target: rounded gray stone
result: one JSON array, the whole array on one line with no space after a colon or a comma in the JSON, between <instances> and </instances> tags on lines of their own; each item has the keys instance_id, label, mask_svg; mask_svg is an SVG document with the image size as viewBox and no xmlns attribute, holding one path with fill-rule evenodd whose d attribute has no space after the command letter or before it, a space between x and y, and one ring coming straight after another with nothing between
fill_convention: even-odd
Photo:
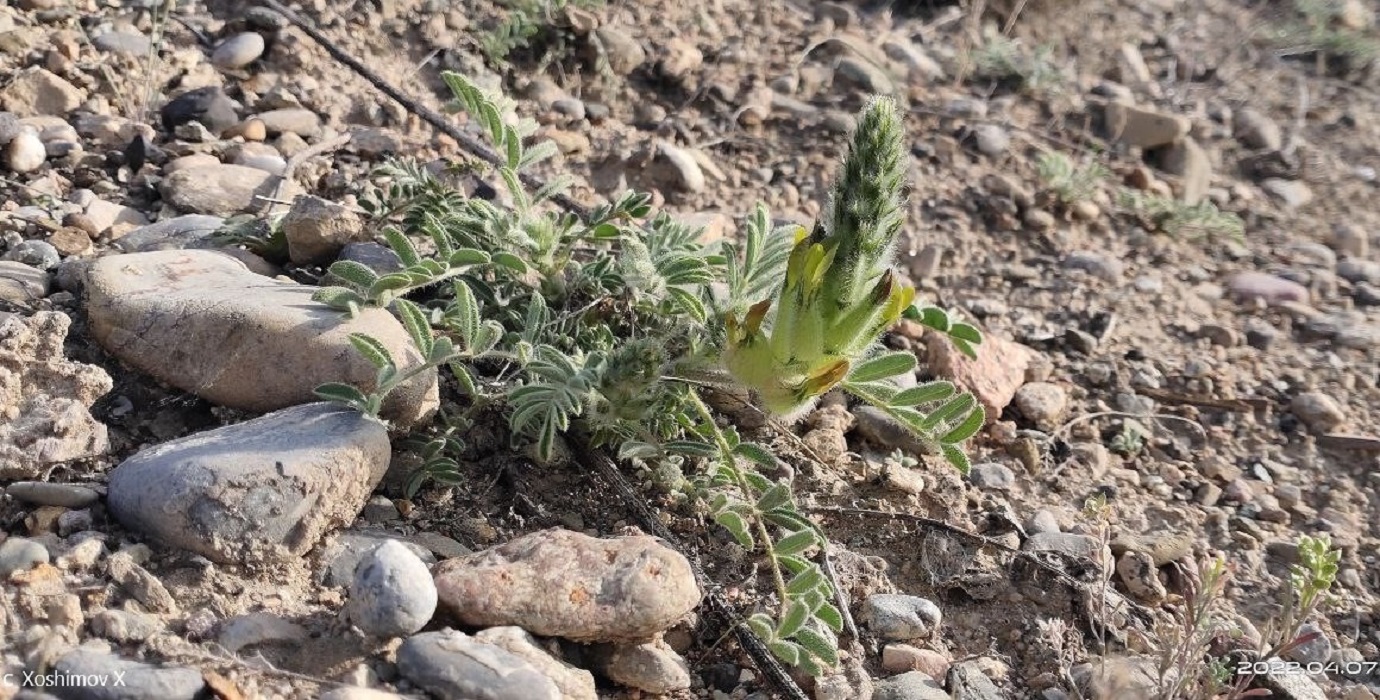
<instances>
[{"instance_id":1,"label":"rounded gray stone","mask_svg":"<svg viewBox=\"0 0 1380 700\"><path fill-rule=\"evenodd\" d=\"M344 382L370 392L377 384L378 370L349 342L352 332L367 334L383 344L403 371L415 368L422 361L401 323L385 309L365 309L353 318L312 300L314 287L259 276L230 255L201 249L105 256L93 262L85 283L91 334L108 352L135 368L219 405L263 413L316 400L315 387L328 382ZM439 405L436 371L427 369L402 384L384 400L381 416L402 429L428 417Z\"/></svg>"},{"instance_id":2,"label":"rounded gray stone","mask_svg":"<svg viewBox=\"0 0 1380 700\"><path fill-rule=\"evenodd\" d=\"M555 683L522 658L494 645L480 642L458 631L448 629L415 635L404 642L396 652L398 670L401 676L437 697L452 698L472 698L476 700L561 700L561 694Z\"/></svg>"},{"instance_id":3,"label":"rounded gray stone","mask_svg":"<svg viewBox=\"0 0 1380 700\"><path fill-rule=\"evenodd\" d=\"M4 260L19 262L46 271L52 270L58 266L61 261L61 256L55 247L46 241L36 240L26 240L14 246L2 256Z\"/></svg>"},{"instance_id":4,"label":"rounded gray stone","mask_svg":"<svg viewBox=\"0 0 1380 700\"><path fill-rule=\"evenodd\" d=\"M213 52L211 56L211 63L216 67L223 70L229 70L241 68L248 65L259 58L263 53L266 47L266 43L262 35L254 32L245 32L234 36L221 43Z\"/></svg>"},{"instance_id":5,"label":"rounded gray stone","mask_svg":"<svg viewBox=\"0 0 1380 700\"><path fill-rule=\"evenodd\" d=\"M147 54L150 47L150 41L148 37L137 32L123 31L116 30L104 33L95 37L92 42L95 47L103 52L139 56L143 56Z\"/></svg>"},{"instance_id":6,"label":"rounded gray stone","mask_svg":"<svg viewBox=\"0 0 1380 700\"><path fill-rule=\"evenodd\" d=\"M111 471L107 501L111 513L127 528L224 564L303 555L329 530L352 522L388 467L390 447L385 427L355 411L324 402L285 409L259 418L165 443L136 454Z\"/></svg>"},{"instance_id":7,"label":"rounded gray stone","mask_svg":"<svg viewBox=\"0 0 1380 700\"><path fill-rule=\"evenodd\" d=\"M147 700L153 698L161 700L195 700L205 696L205 683L199 670L183 667L162 667L126 660L100 650L88 647L81 647L65 654L57 662L52 673L73 678L80 676L119 678L122 682L63 688L61 696L67 700Z\"/></svg>"},{"instance_id":8,"label":"rounded gray stone","mask_svg":"<svg viewBox=\"0 0 1380 700\"><path fill-rule=\"evenodd\" d=\"M162 250L216 247L216 243L209 237L223 226L225 221L222 217L198 214L188 214L150 224L134 229L118 239L114 246L126 252L140 252Z\"/></svg>"},{"instance_id":9,"label":"rounded gray stone","mask_svg":"<svg viewBox=\"0 0 1380 700\"><path fill-rule=\"evenodd\" d=\"M942 614L936 604L922 597L900 594L875 594L868 597L864 605L864 618L870 630L880 638L891 641L904 640L928 637L936 631L942 620Z\"/></svg>"},{"instance_id":10,"label":"rounded gray stone","mask_svg":"<svg viewBox=\"0 0 1380 700\"><path fill-rule=\"evenodd\" d=\"M50 506L59 506L67 508L83 508L99 500L99 493L89 487L73 484L28 481L14 482L6 488L6 493L12 497L28 503Z\"/></svg>"},{"instance_id":11,"label":"rounded gray stone","mask_svg":"<svg viewBox=\"0 0 1380 700\"><path fill-rule=\"evenodd\" d=\"M23 304L47 296L51 288L51 276L47 272L21 262L9 261L0 261L0 300Z\"/></svg>"},{"instance_id":12,"label":"rounded gray stone","mask_svg":"<svg viewBox=\"0 0 1380 700\"><path fill-rule=\"evenodd\" d=\"M983 489L998 490L1009 490L1015 485L1015 474L1010 468L998 463L981 463L973 466L969 474L969 480L973 485Z\"/></svg>"},{"instance_id":13,"label":"rounded gray stone","mask_svg":"<svg viewBox=\"0 0 1380 700\"><path fill-rule=\"evenodd\" d=\"M940 683L928 675L920 671L910 671L877 681L872 696L873 700L949 700L950 696Z\"/></svg>"},{"instance_id":14,"label":"rounded gray stone","mask_svg":"<svg viewBox=\"0 0 1380 700\"><path fill-rule=\"evenodd\" d=\"M368 635L378 638L391 638L409 635L418 631L429 622L437 606L437 590L428 567L417 555L396 540L388 540L367 553L357 567L349 591L345 612L353 624Z\"/></svg>"},{"instance_id":15,"label":"rounded gray stone","mask_svg":"<svg viewBox=\"0 0 1380 700\"><path fill-rule=\"evenodd\" d=\"M371 551L385 541L395 539L386 533L374 531L347 531L341 533L325 549L321 559L327 564L320 570L320 580L322 585L332 587L346 587L353 581L354 574L360 563ZM436 562L436 557L424 547L417 543L399 541L429 566Z\"/></svg>"},{"instance_id":16,"label":"rounded gray stone","mask_svg":"<svg viewBox=\"0 0 1380 700\"><path fill-rule=\"evenodd\" d=\"M0 544L0 579L4 579L13 573L31 569L38 565L48 563L50 556L46 547L39 542L25 538L11 537Z\"/></svg>"}]
</instances>

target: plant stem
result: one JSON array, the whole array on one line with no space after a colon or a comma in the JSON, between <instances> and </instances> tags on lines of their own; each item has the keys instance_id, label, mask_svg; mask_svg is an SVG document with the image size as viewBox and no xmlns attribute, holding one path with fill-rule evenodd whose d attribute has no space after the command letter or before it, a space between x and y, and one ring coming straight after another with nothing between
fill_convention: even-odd
<instances>
[{"instance_id":1,"label":"plant stem","mask_svg":"<svg viewBox=\"0 0 1380 700\"><path fill-rule=\"evenodd\" d=\"M747 503L755 503L754 494L738 466L734 453L708 406L695 391L689 392L692 403L709 428L722 457L734 475L736 485ZM774 584L783 607L789 599L786 587L786 583L776 556L774 544L763 518L754 511L754 522L760 539L766 551L773 577Z\"/></svg>"}]
</instances>

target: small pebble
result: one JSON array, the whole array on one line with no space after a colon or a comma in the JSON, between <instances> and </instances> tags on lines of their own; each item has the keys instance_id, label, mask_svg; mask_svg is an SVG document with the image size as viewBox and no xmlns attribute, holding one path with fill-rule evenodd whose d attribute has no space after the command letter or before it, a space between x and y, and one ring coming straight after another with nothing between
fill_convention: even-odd
<instances>
[{"instance_id":1,"label":"small pebble","mask_svg":"<svg viewBox=\"0 0 1380 700\"><path fill-rule=\"evenodd\" d=\"M1346 416L1340 404L1328 394L1316 391L1308 391L1295 396L1290 405L1291 411L1314 433L1328 433L1346 423Z\"/></svg>"},{"instance_id":2,"label":"small pebble","mask_svg":"<svg viewBox=\"0 0 1380 700\"><path fill-rule=\"evenodd\" d=\"M39 505L58 506L69 508L83 508L95 502L100 497L97 492L87 487L73 484L24 481L12 483L5 489L7 494L22 501Z\"/></svg>"},{"instance_id":3,"label":"small pebble","mask_svg":"<svg viewBox=\"0 0 1380 700\"><path fill-rule=\"evenodd\" d=\"M353 624L368 635L379 638L403 637L418 632L431 618L437 606L437 590L427 565L404 545L394 540L387 540L369 553L360 561L349 589L349 600L344 611Z\"/></svg>"},{"instance_id":4,"label":"small pebble","mask_svg":"<svg viewBox=\"0 0 1380 700\"><path fill-rule=\"evenodd\" d=\"M49 553L46 547L38 541L16 537L11 537L0 544L0 580L5 579L13 573L25 571L49 562Z\"/></svg>"},{"instance_id":5,"label":"small pebble","mask_svg":"<svg viewBox=\"0 0 1380 700\"><path fill-rule=\"evenodd\" d=\"M248 65L259 58L264 52L266 44L262 35L252 32L245 32L230 38L218 46L212 54L211 59L211 64L222 70L231 70L241 68Z\"/></svg>"},{"instance_id":6,"label":"small pebble","mask_svg":"<svg viewBox=\"0 0 1380 700\"><path fill-rule=\"evenodd\" d=\"M905 640L928 637L936 631L942 620L941 610L932 601L916 596L893 594L872 594L865 602L862 616L871 631L884 640Z\"/></svg>"},{"instance_id":7,"label":"small pebble","mask_svg":"<svg viewBox=\"0 0 1380 700\"><path fill-rule=\"evenodd\" d=\"M1059 385L1047 382L1031 382L1018 389L1014 398L1014 403L1024 416L1041 428L1052 428L1061 420L1067 408L1068 402L1067 392Z\"/></svg>"},{"instance_id":8,"label":"small pebble","mask_svg":"<svg viewBox=\"0 0 1380 700\"><path fill-rule=\"evenodd\" d=\"M976 487L989 490L1009 490L1015 485L1015 473L1007 466L996 463L983 463L973 465L969 474L969 481Z\"/></svg>"},{"instance_id":9,"label":"small pebble","mask_svg":"<svg viewBox=\"0 0 1380 700\"><path fill-rule=\"evenodd\" d=\"M13 173L26 173L38 170L46 161L48 156L46 148L38 134L31 129L24 129L10 142L5 151L6 165Z\"/></svg>"},{"instance_id":10,"label":"small pebble","mask_svg":"<svg viewBox=\"0 0 1380 700\"><path fill-rule=\"evenodd\" d=\"M54 270L61 262L61 256L53 245L45 241L39 240L25 240L14 246L3 256L3 260L19 262L46 271Z\"/></svg>"}]
</instances>

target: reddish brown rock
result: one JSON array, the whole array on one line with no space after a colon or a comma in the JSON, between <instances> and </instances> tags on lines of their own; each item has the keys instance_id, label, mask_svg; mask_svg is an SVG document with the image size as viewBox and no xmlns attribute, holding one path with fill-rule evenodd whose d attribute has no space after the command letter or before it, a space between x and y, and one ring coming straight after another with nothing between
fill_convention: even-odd
<instances>
[{"instance_id":1,"label":"reddish brown rock","mask_svg":"<svg viewBox=\"0 0 1380 700\"><path fill-rule=\"evenodd\" d=\"M961 353L947 338L936 333L930 333L927 340L928 362L935 375L953 381L961 387L972 392L986 411L988 423L994 422L1011 402L1024 381L1026 370L1035 352L1023 345L988 335L977 349L977 360L971 359Z\"/></svg>"}]
</instances>

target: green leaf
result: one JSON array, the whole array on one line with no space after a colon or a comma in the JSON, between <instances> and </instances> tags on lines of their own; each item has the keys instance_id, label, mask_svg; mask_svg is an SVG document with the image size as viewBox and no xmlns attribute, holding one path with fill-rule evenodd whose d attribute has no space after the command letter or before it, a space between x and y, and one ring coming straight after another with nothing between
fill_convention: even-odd
<instances>
[{"instance_id":1,"label":"green leaf","mask_svg":"<svg viewBox=\"0 0 1380 700\"><path fill-rule=\"evenodd\" d=\"M473 265L487 264L491 260L489 255L483 251L471 248L462 248L453 252L448 259L447 262L451 268Z\"/></svg>"},{"instance_id":2,"label":"green leaf","mask_svg":"<svg viewBox=\"0 0 1380 700\"><path fill-rule=\"evenodd\" d=\"M467 396L473 398L478 398L480 393L470 372L464 365L457 361L453 361L448 364L452 374L455 378L462 393Z\"/></svg>"},{"instance_id":3,"label":"green leaf","mask_svg":"<svg viewBox=\"0 0 1380 700\"><path fill-rule=\"evenodd\" d=\"M768 646L772 653L783 663L790 666L795 666L799 665L802 655L802 651L801 647L791 642L783 640L776 640L769 643Z\"/></svg>"},{"instance_id":4,"label":"green leaf","mask_svg":"<svg viewBox=\"0 0 1380 700\"><path fill-rule=\"evenodd\" d=\"M950 322L948 314L944 310L937 307L929 306L920 310L920 322L924 325L938 331L947 333L950 328Z\"/></svg>"},{"instance_id":5,"label":"green leaf","mask_svg":"<svg viewBox=\"0 0 1380 700\"><path fill-rule=\"evenodd\" d=\"M449 361L455 353L453 341L449 338L443 336L436 340L427 357L427 362L435 365L439 365Z\"/></svg>"},{"instance_id":6,"label":"green leaf","mask_svg":"<svg viewBox=\"0 0 1380 700\"><path fill-rule=\"evenodd\" d=\"M941 444L940 447L943 457L962 475L966 476L970 472L971 466L971 462L965 453L959 448L950 444Z\"/></svg>"},{"instance_id":7,"label":"green leaf","mask_svg":"<svg viewBox=\"0 0 1380 700\"><path fill-rule=\"evenodd\" d=\"M689 291L680 287L673 286L665 288L667 292L684 312L697 321L703 324L707 319L707 312L703 303L699 298Z\"/></svg>"},{"instance_id":8,"label":"green leaf","mask_svg":"<svg viewBox=\"0 0 1380 700\"><path fill-rule=\"evenodd\" d=\"M982 336L979 330L974 326L964 323L955 323L949 330L949 334L952 338L979 345L982 341Z\"/></svg>"},{"instance_id":9,"label":"green leaf","mask_svg":"<svg viewBox=\"0 0 1380 700\"><path fill-rule=\"evenodd\" d=\"M790 490L787 486L780 484L776 484L761 495L756 504L758 511L768 511L790 503L792 494Z\"/></svg>"},{"instance_id":10,"label":"green leaf","mask_svg":"<svg viewBox=\"0 0 1380 700\"><path fill-rule=\"evenodd\" d=\"M978 432L985 423L986 419L985 409L978 405L961 423L939 438L941 443L960 443L968 439Z\"/></svg>"},{"instance_id":11,"label":"green leaf","mask_svg":"<svg viewBox=\"0 0 1380 700\"><path fill-rule=\"evenodd\" d=\"M503 337L504 330L496 321L486 320L477 333L472 345L467 349L475 356L481 356L492 350Z\"/></svg>"},{"instance_id":12,"label":"green leaf","mask_svg":"<svg viewBox=\"0 0 1380 700\"><path fill-rule=\"evenodd\" d=\"M664 444L663 447L666 451L695 457L710 458L718 455L718 449L713 445L708 443L696 441L682 441L671 441Z\"/></svg>"},{"instance_id":13,"label":"green leaf","mask_svg":"<svg viewBox=\"0 0 1380 700\"><path fill-rule=\"evenodd\" d=\"M405 299L398 299L394 303L402 323L413 342L423 356L429 356L434 340L431 334L431 327L426 315L417 304Z\"/></svg>"},{"instance_id":14,"label":"green leaf","mask_svg":"<svg viewBox=\"0 0 1380 700\"><path fill-rule=\"evenodd\" d=\"M756 471L748 470L743 473L743 476L754 490L760 493L769 490L775 484L771 480Z\"/></svg>"},{"instance_id":15,"label":"green leaf","mask_svg":"<svg viewBox=\"0 0 1380 700\"><path fill-rule=\"evenodd\" d=\"M621 443L617 455L620 460L635 459L653 459L661 455L661 450L655 445L649 443L633 440Z\"/></svg>"},{"instance_id":16,"label":"green leaf","mask_svg":"<svg viewBox=\"0 0 1380 700\"><path fill-rule=\"evenodd\" d=\"M382 277L375 281L369 288L368 293L371 298L379 298L386 292L408 289L414 285L413 277L410 274L403 272L389 274Z\"/></svg>"},{"instance_id":17,"label":"green leaf","mask_svg":"<svg viewBox=\"0 0 1380 700\"><path fill-rule=\"evenodd\" d=\"M468 348L473 349L481 320L480 311L476 297L468 284L462 280L458 280L453 284L454 298L447 311L453 315L456 321L455 328Z\"/></svg>"},{"instance_id":18,"label":"green leaf","mask_svg":"<svg viewBox=\"0 0 1380 700\"><path fill-rule=\"evenodd\" d=\"M759 465L773 469L777 468L776 458L768 449L757 443L743 442L734 447L734 453L739 456L743 457Z\"/></svg>"},{"instance_id":19,"label":"green leaf","mask_svg":"<svg viewBox=\"0 0 1380 700\"><path fill-rule=\"evenodd\" d=\"M904 352L892 352L865 361L855 366L848 376L848 381L860 383L871 382L914 371L917 365L917 361L914 353Z\"/></svg>"},{"instance_id":20,"label":"green leaf","mask_svg":"<svg viewBox=\"0 0 1380 700\"><path fill-rule=\"evenodd\" d=\"M774 639L773 632L774 626L774 622L771 617L764 613L759 612L754 614L745 621L747 625L754 635L761 639L764 643L768 643Z\"/></svg>"},{"instance_id":21,"label":"green leaf","mask_svg":"<svg viewBox=\"0 0 1380 700\"><path fill-rule=\"evenodd\" d=\"M537 444L537 456L539 461L544 462L549 462L554 452L554 447L557 430L557 427L554 421L548 420L543 426L542 431L540 432Z\"/></svg>"},{"instance_id":22,"label":"green leaf","mask_svg":"<svg viewBox=\"0 0 1380 700\"><path fill-rule=\"evenodd\" d=\"M358 408L362 408L368 404L368 398L362 391L351 385L340 383L326 383L316 387L313 391L316 396L324 400L343 403Z\"/></svg>"},{"instance_id":23,"label":"green leaf","mask_svg":"<svg viewBox=\"0 0 1380 700\"><path fill-rule=\"evenodd\" d=\"M798 574L814 566L811 562L798 555L788 555L786 556L778 556L776 560L780 566L793 576Z\"/></svg>"},{"instance_id":24,"label":"green leaf","mask_svg":"<svg viewBox=\"0 0 1380 700\"><path fill-rule=\"evenodd\" d=\"M714 515L715 521L729 531L742 547L752 549L754 545L754 541L748 529L747 523L743 517L737 513L730 510L726 510Z\"/></svg>"},{"instance_id":25,"label":"green leaf","mask_svg":"<svg viewBox=\"0 0 1380 700\"><path fill-rule=\"evenodd\" d=\"M618 239L621 235L620 229L615 224L609 223L603 223L592 228L589 233L590 237L596 240L611 240Z\"/></svg>"},{"instance_id":26,"label":"green leaf","mask_svg":"<svg viewBox=\"0 0 1380 700\"><path fill-rule=\"evenodd\" d=\"M825 602L820 607L815 610L814 616L835 632L841 632L844 626L843 617L839 609L829 602Z\"/></svg>"},{"instance_id":27,"label":"green leaf","mask_svg":"<svg viewBox=\"0 0 1380 700\"><path fill-rule=\"evenodd\" d=\"M825 578L818 566L812 566L795 575L786 585L788 595L798 596L817 588L825 583Z\"/></svg>"},{"instance_id":28,"label":"green leaf","mask_svg":"<svg viewBox=\"0 0 1380 700\"><path fill-rule=\"evenodd\" d=\"M956 389L952 383L944 381L932 381L900 391L888 403L892 406L913 406L949 398L955 393Z\"/></svg>"},{"instance_id":29,"label":"green leaf","mask_svg":"<svg viewBox=\"0 0 1380 700\"><path fill-rule=\"evenodd\" d=\"M808 653L802 652L796 667L800 669L810 676L816 678L824 674L824 669L818 664L817 660Z\"/></svg>"},{"instance_id":30,"label":"green leaf","mask_svg":"<svg viewBox=\"0 0 1380 700\"><path fill-rule=\"evenodd\" d=\"M977 352L973 345L965 340L955 338L951 338L953 344L959 351L970 359L977 360Z\"/></svg>"},{"instance_id":31,"label":"green leaf","mask_svg":"<svg viewBox=\"0 0 1380 700\"><path fill-rule=\"evenodd\" d=\"M524 151L516 167L520 171L525 170L534 165L555 156L559 151L554 143L550 141L542 141L533 144Z\"/></svg>"},{"instance_id":32,"label":"green leaf","mask_svg":"<svg viewBox=\"0 0 1380 700\"><path fill-rule=\"evenodd\" d=\"M345 260L332 263L328 269L330 274L348 283L355 285L359 288L366 289L373 285L379 276L374 270L356 261Z\"/></svg>"},{"instance_id":33,"label":"green leaf","mask_svg":"<svg viewBox=\"0 0 1380 700\"><path fill-rule=\"evenodd\" d=\"M777 542L774 547L775 553L780 556L795 554L802 552L818 543L816 532L812 529L806 529L789 534Z\"/></svg>"},{"instance_id":34,"label":"green leaf","mask_svg":"<svg viewBox=\"0 0 1380 700\"><path fill-rule=\"evenodd\" d=\"M391 383L398 374L398 370L396 366L389 364L378 369L375 381L375 386L380 388L385 387Z\"/></svg>"},{"instance_id":35,"label":"green leaf","mask_svg":"<svg viewBox=\"0 0 1380 700\"><path fill-rule=\"evenodd\" d=\"M319 289L312 296L313 300L326 305L333 309L340 311L349 311L352 306L357 307L366 301L364 297L352 290L342 287L332 286Z\"/></svg>"},{"instance_id":36,"label":"green leaf","mask_svg":"<svg viewBox=\"0 0 1380 700\"><path fill-rule=\"evenodd\" d=\"M421 258L409 238L398 229L390 226L384 229L383 235L388 245L398 256L404 267L409 267L420 262Z\"/></svg>"},{"instance_id":37,"label":"green leaf","mask_svg":"<svg viewBox=\"0 0 1380 700\"><path fill-rule=\"evenodd\" d=\"M379 340L362 333L351 333L349 337L350 342L370 363L379 368L395 364L388 350Z\"/></svg>"},{"instance_id":38,"label":"green leaf","mask_svg":"<svg viewBox=\"0 0 1380 700\"><path fill-rule=\"evenodd\" d=\"M528 270L527 264L519 257L510 253L504 252L498 252L493 254L491 259L493 263L500 266L511 270L520 275L525 274Z\"/></svg>"},{"instance_id":39,"label":"green leaf","mask_svg":"<svg viewBox=\"0 0 1380 700\"><path fill-rule=\"evenodd\" d=\"M951 399L925 417L920 423L920 429L927 432L935 428L961 416L972 410L977 404L976 398L971 394L963 393Z\"/></svg>"},{"instance_id":40,"label":"green leaf","mask_svg":"<svg viewBox=\"0 0 1380 700\"><path fill-rule=\"evenodd\" d=\"M805 604L793 600L787 604L780 620L775 630L775 635L778 639L782 639L791 637L801 630L810 617L810 610Z\"/></svg>"},{"instance_id":41,"label":"green leaf","mask_svg":"<svg viewBox=\"0 0 1380 700\"><path fill-rule=\"evenodd\" d=\"M505 132L504 144L506 157L506 164L508 168L515 171L521 168L523 151L521 139L510 127Z\"/></svg>"},{"instance_id":42,"label":"green leaf","mask_svg":"<svg viewBox=\"0 0 1380 700\"><path fill-rule=\"evenodd\" d=\"M797 512L781 508L761 513L762 517L768 522L793 532L812 529L812 524Z\"/></svg>"},{"instance_id":43,"label":"green leaf","mask_svg":"<svg viewBox=\"0 0 1380 700\"><path fill-rule=\"evenodd\" d=\"M838 664L838 641L830 633L811 627L803 627L794 636L794 640L812 655L822 661L827 665L832 666Z\"/></svg>"}]
</instances>

